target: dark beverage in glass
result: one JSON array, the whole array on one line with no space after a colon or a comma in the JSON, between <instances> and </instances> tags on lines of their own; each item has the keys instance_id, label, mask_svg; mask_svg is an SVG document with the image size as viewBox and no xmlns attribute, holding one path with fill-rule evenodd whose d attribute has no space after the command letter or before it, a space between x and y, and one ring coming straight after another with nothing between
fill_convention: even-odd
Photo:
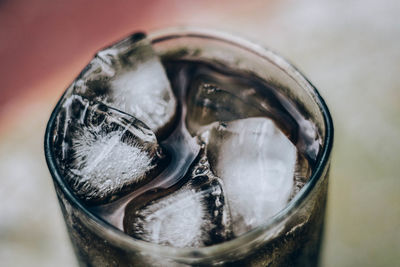
<instances>
[{"instance_id":1,"label":"dark beverage in glass","mask_svg":"<svg viewBox=\"0 0 400 267\"><path fill-rule=\"evenodd\" d=\"M141 33L137 33L99 52L66 91L51 115L45 136L45 153L72 243L81 266L175 266L198 265L276 266L316 266L318 261L325 212L330 156L333 139L333 128L328 109L316 90L297 70L277 55L259 46L226 34L209 31L180 29L158 32L147 37Z\"/></svg>"}]
</instances>

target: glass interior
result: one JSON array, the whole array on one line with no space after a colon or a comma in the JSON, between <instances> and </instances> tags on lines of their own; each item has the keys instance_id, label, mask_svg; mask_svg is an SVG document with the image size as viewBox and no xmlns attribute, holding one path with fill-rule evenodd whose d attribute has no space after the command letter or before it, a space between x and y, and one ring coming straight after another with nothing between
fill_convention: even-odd
<instances>
[{"instance_id":1,"label":"glass interior","mask_svg":"<svg viewBox=\"0 0 400 267\"><path fill-rule=\"evenodd\" d=\"M310 82L285 60L268 50L260 46L230 35L218 32L189 29L171 29L150 34L154 48L164 59L169 57L187 59L204 60L218 62L231 68L253 74L263 79L278 89L282 99L289 99L287 106L295 104L297 109L288 109L293 111L292 117L300 116L294 110L300 110L305 118L316 125L316 138L321 141L320 146L315 153L315 165L310 179L301 190L289 203L284 209L260 226L230 241L208 247L196 248L175 248L158 245L134 239L118 230L90 212L74 195L65 184L55 163L53 151L51 149L51 135L56 115L59 109L59 103L53 112L46 133L46 155L51 173L67 198L73 205L84 213L88 218L87 223L98 235L127 250L138 250L145 254L152 254L156 253L161 256L190 263L206 258L221 255L246 253L259 244L267 242L276 235L293 213L307 201L311 193L321 177L325 175L333 140L333 127L330 115L324 101Z\"/></svg>"}]
</instances>

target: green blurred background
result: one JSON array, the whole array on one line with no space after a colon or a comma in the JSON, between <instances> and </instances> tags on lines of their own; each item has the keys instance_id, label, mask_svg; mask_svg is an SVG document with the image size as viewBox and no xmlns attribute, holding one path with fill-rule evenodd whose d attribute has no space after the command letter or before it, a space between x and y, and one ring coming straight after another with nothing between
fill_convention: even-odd
<instances>
[{"instance_id":1,"label":"green blurred background","mask_svg":"<svg viewBox=\"0 0 400 267\"><path fill-rule=\"evenodd\" d=\"M148 30L179 25L194 25L228 31L269 47L291 61L313 82L327 102L333 116L335 127L335 141L332 161L326 231L322 257L322 266L400 266L400 181L399 177L400 125L400 2L396 0L375 1L371 0L321 0L239 1L53 1L46 0L29 1L0 1L0 246L0 266L75 266L76 262L65 229L43 153L43 140L45 125L52 109L66 87L87 63L96 50L136 30Z\"/></svg>"}]
</instances>

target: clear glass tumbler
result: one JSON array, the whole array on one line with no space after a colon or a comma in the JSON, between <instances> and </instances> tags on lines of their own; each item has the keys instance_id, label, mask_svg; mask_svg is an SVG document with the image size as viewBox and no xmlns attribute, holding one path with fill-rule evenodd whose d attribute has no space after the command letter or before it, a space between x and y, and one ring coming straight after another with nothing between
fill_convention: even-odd
<instances>
[{"instance_id":1,"label":"clear glass tumbler","mask_svg":"<svg viewBox=\"0 0 400 267\"><path fill-rule=\"evenodd\" d=\"M333 125L327 106L313 85L295 68L280 56L260 46L228 34L206 30L180 28L159 31L149 35L155 50L162 57L186 58L215 61L230 68L248 72L274 85L282 96L297 104L304 117L316 124L316 133L322 140L310 178L304 186L283 210L256 228L232 240L220 244L198 248L175 248L150 243L132 238L95 215L74 195L66 183L57 166L53 146L55 121L60 108L61 99L54 110L47 125L45 137L45 155L72 243L79 262L83 266L149 266L224 265L251 266L317 266L324 222L330 161L330 157L333 141Z\"/></svg>"}]
</instances>

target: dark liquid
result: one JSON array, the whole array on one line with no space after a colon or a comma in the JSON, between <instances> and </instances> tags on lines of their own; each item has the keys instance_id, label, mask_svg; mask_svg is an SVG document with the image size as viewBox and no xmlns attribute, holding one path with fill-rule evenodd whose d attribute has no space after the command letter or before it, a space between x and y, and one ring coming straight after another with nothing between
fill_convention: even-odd
<instances>
[{"instance_id":1,"label":"dark liquid","mask_svg":"<svg viewBox=\"0 0 400 267\"><path fill-rule=\"evenodd\" d=\"M123 223L126 206L133 201L146 202L173 192L187 182L187 172L195 161L200 149L194 137L200 127L216 121L228 121L250 117L267 117L273 120L278 127L283 131L297 148L298 152L298 166L296 171L307 173L307 179L315 162L320 148L319 139L308 135L309 131L314 132L316 130L307 128L312 126L300 112L300 108L281 93L278 89L259 78L247 73L230 70L219 64L206 62L174 60L170 60L163 62L176 97L179 101L178 114L169 134L163 139L159 141L169 158L169 163L161 173L150 182L121 198L113 202L107 204L91 207L91 211L103 219L121 230L124 230ZM297 192L306 181L301 181L297 186ZM202 88L205 93L200 92L198 88Z\"/></svg>"}]
</instances>

